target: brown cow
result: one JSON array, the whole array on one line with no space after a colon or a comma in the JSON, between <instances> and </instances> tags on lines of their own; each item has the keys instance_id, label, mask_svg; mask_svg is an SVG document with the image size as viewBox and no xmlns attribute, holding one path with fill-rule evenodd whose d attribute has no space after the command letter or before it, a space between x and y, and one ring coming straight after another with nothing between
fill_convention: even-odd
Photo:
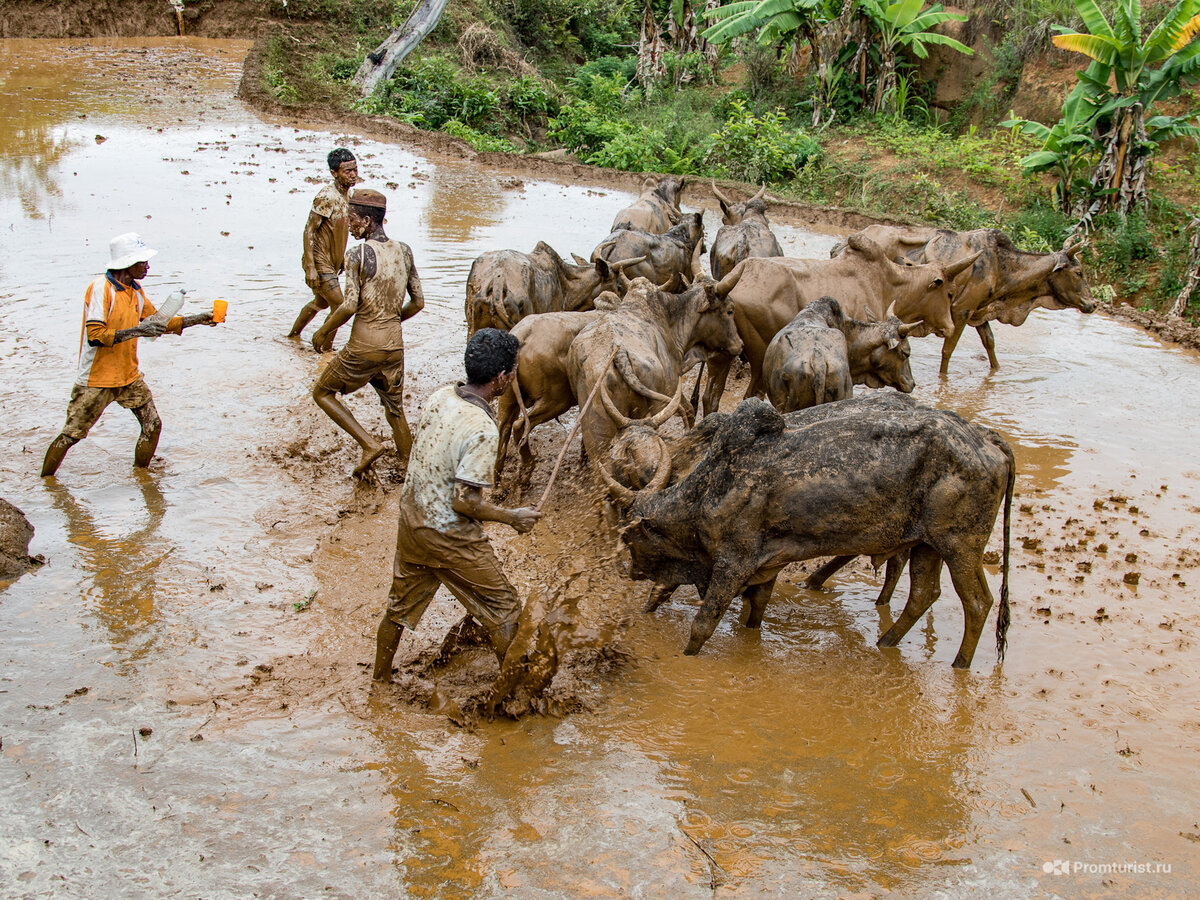
<instances>
[{"instance_id":1,"label":"brown cow","mask_svg":"<svg viewBox=\"0 0 1200 900\"><path fill-rule=\"evenodd\" d=\"M873 388L891 386L904 393L911 393L915 386L909 362L911 351L907 337L911 328L893 316L882 322L867 323L847 318L834 298L822 297L804 309L773 338L764 356L763 373L767 396L773 405L783 413L844 399L852 394L854 384L864 384Z\"/></svg>"},{"instance_id":2,"label":"brown cow","mask_svg":"<svg viewBox=\"0 0 1200 900\"><path fill-rule=\"evenodd\" d=\"M648 179L644 182L643 191L635 203L618 213L613 222L610 231L628 227L659 234L664 233L678 223L682 215L680 202L685 183L685 178L670 175L657 179Z\"/></svg>"},{"instance_id":3,"label":"brown cow","mask_svg":"<svg viewBox=\"0 0 1200 900\"><path fill-rule=\"evenodd\" d=\"M977 250L980 254L969 281L955 299L953 311L954 328L944 341L940 371L946 374L953 351L967 326L976 328L993 369L999 368L990 320L1019 326L1033 308L1060 309L1073 308L1087 314L1094 310L1095 304L1077 255L1083 247L1082 242L1069 242L1061 250L1049 253L1032 253L1019 250L1004 232L990 229L961 232L938 229L875 225L857 233L877 242L889 257L917 263L939 263Z\"/></svg>"},{"instance_id":4,"label":"brown cow","mask_svg":"<svg viewBox=\"0 0 1200 900\"><path fill-rule=\"evenodd\" d=\"M710 266L713 278L720 280L744 259L751 257L783 257L783 251L777 239L770 229L766 216L766 209L763 198L766 189L764 185L757 194L744 202L736 203L723 196L713 182L712 188L720 204L723 215L723 223L714 240L710 254Z\"/></svg>"},{"instance_id":5,"label":"brown cow","mask_svg":"<svg viewBox=\"0 0 1200 900\"><path fill-rule=\"evenodd\" d=\"M612 409L625 418L647 417L660 404L681 402L681 377L684 358L694 345L711 352L737 355L742 348L733 321L732 302L717 295L712 280L701 278L683 293L666 293L644 278L634 279L619 307L585 328L571 345L568 355L568 369L575 397L586 397L598 380L604 379L601 403L589 409L580 426L584 447L591 459L601 459L621 424L606 411ZM618 351L611 366L605 367L615 347Z\"/></svg>"},{"instance_id":6,"label":"brown cow","mask_svg":"<svg viewBox=\"0 0 1200 900\"><path fill-rule=\"evenodd\" d=\"M658 234L639 229L627 228L615 230L602 241L591 254L594 261L607 260L612 267L615 259L640 260L623 263L624 274L630 278L644 277L668 290L681 291L690 281L689 275L693 269L693 258L698 250L702 254L704 232L701 213L693 213L682 217L679 223L664 233Z\"/></svg>"},{"instance_id":7,"label":"brown cow","mask_svg":"<svg viewBox=\"0 0 1200 900\"><path fill-rule=\"evenodd\" d=\"M465 313L469 335L484 326L508 330L527 315L555 311L574 311L590 309L597 294L617 287L616 267L638 264L639 259L629 259L614 263L604 259L583 265L574 265L564 262L557 252L544 242L539 242L531 254L510 250L489 251L479 256L472 264L466 284Z\"/></svg>"},{"instance_id":8,"label":"brown cow","mask_svg":"<svg viewBox=\"0 0 1200 900\"><path fill-rule=\"evenodd\" d=\"M846 316L865 321L877 321L894 314L904 323L920 325L911 334L919 337L932 331L947 334L953 329L951 303L979 252L947 265L902 266L890 260L874 241L853 234L845 251L831 260L776 258L748 258L717 284L717 293L734 300L735 320L752 371L745 397L762 393L762 360L770 340L804 307L822 296L838 296ZM704 396L705 415L717 411L732 359L712 358Z\"/></svg>"}]
</instances>

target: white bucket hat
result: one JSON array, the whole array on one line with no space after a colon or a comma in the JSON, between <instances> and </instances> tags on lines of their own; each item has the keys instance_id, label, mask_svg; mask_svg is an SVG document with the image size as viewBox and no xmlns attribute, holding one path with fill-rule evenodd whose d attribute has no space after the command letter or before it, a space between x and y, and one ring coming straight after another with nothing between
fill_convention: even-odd
<instances>
[{"instance_id":1,"label":"white bucket hat","mask_svg":"<svg viewBox=\"0 0 1200 900\"><path fill-rule=\"evenodd\" d=\"M139 262L147 262L158 252L147 246L139 234L134 231L113 237L110 242L110 260L107 267L110 270L120 270L128 268Z\"/></svg>"}]
</instances>

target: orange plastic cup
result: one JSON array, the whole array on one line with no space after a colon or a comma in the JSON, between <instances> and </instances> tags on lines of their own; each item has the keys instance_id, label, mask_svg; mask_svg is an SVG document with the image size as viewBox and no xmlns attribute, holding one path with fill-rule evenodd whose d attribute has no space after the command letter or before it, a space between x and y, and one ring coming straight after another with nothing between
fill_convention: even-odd
<instances>
[{"instance_id":1,"label":"orange plastic cup","mask_svg":"<svg viewBox=\"0 0 1200 900\"><path fill-rule=\"evenodd\" d=\"M221 323L225 321L228 304L226 300L213 300L213 321L216 323Z\"/></svg>"}]
</instances>

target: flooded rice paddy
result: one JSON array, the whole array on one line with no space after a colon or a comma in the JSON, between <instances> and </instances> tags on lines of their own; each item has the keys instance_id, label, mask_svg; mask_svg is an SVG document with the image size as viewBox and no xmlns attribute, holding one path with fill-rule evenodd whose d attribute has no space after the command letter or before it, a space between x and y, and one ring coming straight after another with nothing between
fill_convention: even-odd
<instances>
[{"instance_id":1,"label":"flooded rice paddy","mask_svg":"<svg viewBox=\"0 0 1200 900\"><path fill-rule=\"evenodd\" d=\"M950 669L963 621L952 588L895 651L874 646L891 621L869 568L844 573L816 593L785 573L760 633L727 618L697 658L680 655L696 600L677 599L650 617L636 612L648 586L620 581L594 533L600 520L565 501L528 539L496 531L515 584L534 593L602 567L620 588L605 630L577 629L577 641L616 647L567 709L464 729L394 693L369 691L368 662L389 573L396 496L390 482L354 489L350 443L307 399L321 361L307 345L282 338L307 295L299 265L301 228L329 148L351 144L367 182L390 196L389 233L412 246L429 302L407 326L411 419L431 390L457 376L465 337L462 290L470 260L487 249L548 243L586 256L630 196L602 183L558 184L260 116L232 98L248 43L180 39L137 43L0 41L0 404L5 420L0 493L27 513L46 566L0 589L0 894L7 896L504 896L1191 896L1200 874L1197 751L1200 747L1200 666L1197 661L1200 464L1195 455L1200 358L1102 315L1036 311L1021 329L997 327L1000 371L992 374L973 335L964 336L947 379L937 377L938 342L920 341L913 354L918 398L998 429L1013 444L1020 470L1013 530L1013 624L1004 665L982 644L969 673ZM111 235L138 229L158 251L145 286L152 300L185 286L195 312L214 297L230 301L228 324L142 344L138 354L165 424L158 458L147 473L130 468L137 423L115 405L51 480L37 477L45 447L61 427L77 354L82 290L103 268ZM437 642L457 608L441 597L400 664ZM777 226L788 255L823 256L836 237ZM383 420L369 391L350 403L379 434ZM544 458L566 432L550 424L540 431ZM561 491L591 489L575 477Z\"/></svg>"}]
</instances>

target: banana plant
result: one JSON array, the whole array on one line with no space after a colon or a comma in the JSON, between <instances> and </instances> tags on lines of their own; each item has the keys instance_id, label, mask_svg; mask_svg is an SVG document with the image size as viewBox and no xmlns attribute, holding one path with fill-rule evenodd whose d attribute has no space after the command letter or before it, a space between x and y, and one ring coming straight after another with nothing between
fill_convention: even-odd
<instances>
[{"instance_id":1,"label":"banana plant","mask_svg":"<svg viewBox=\"0 0 1200 900\"><path fill-rule=\"evenodd\" d=\"M1164 140L1185 136L1200 137L1196 111L1182 116L1152 115L1156 102L1177 95L1200 75L1200 0L1179 0L1147 35L1141 25L1141 0L1116 0L1111 23L1094 0L1073 0L1087 31L1076 32L1056 25L1055 46L1085 55L1093 61L1080 76L1080 87L1086 85L1095 108L1094 131L1103 145L1090 177L1090 191L1076 203L1075 211L1086 225L1096 213L1112 208L1123 215L1148 201L1146 181L1150 161L1157 146Z\"/></svg>"},{"instance_id":2,"label":"banana plant","mask_svg":"<svg viewBox=\"0 0 1200 900\"><path fill-rule=\"evenodd\" d=\"M897 0L887 4L879 0L859 0L860 6L875 26L878 37L878 48L881 59L873 107L875 113L893 111L896 95L897 58L900 50L908 50L922 60L929 55L925 45L938 45L947 46L967 55L973 55L973 51L955 39L931 30L934 26L950 21L966 21L967 15L946 12L940 3L924 9L924 0Z\"/></svg>"}]
</instances>

